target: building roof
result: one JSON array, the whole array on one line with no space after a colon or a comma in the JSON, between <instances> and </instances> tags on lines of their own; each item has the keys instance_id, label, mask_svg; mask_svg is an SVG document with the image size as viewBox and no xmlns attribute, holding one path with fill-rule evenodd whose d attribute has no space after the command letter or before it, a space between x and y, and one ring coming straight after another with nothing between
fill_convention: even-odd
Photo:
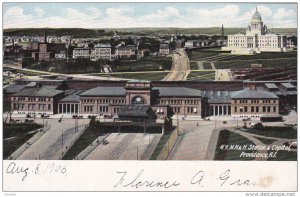
<instances>
[{"instance_id":1,"label":"building roof","mask_svg":"<svg viewBox=\"0 0 300 197\"><path fill-rule=\"evenodd\" d=\"M130 106L126 106L122 108L119 112L119 117L147 117L148 115L148 113L147 113L150 107L147 105L134 105L136 106L131 105Z\"/></svg>"},{"instance_id":2,"label":"building roof","mask_svg":"<svg viewBox=\"0 0 300 197\"><path fill-rule=\"evenodd\" d=\"M269 89L278 89L278 87L273 83L265 83L265 86Z\"/></svg>"},{"instance_id":3,"label":"building roof","mask_svg":"<svg viewBox=\"0 0 300 197\"><path fill-rule=\"evenodd\" d=\"M239 91L232 93L232 94L231 98L234 99L276 99L278 98L274 93L261 90L254 90L246 89L244 90Z\"/></svg>"},{"instance_id":4,"label":"building roof","mask_svg":"<svg viewBox=\"0 0 300 197\"><path fill-rule=\"evenodd\" d=\"M54 89L55 88L38 87L40 88L25 88L21 91L13 95L14 96L23 96L40 97L53 97L61 93L63 93L63 91Z\"/></svg>"},{"instance_id":5,"label":"building roof","mask_svg":"<svg viewBox=\"0 0 300 197\"><path fill-rule=\"evenodd\" d=\"M262 21L262 17L261 16L256 7L256 10L251 20L251 22L258 22Z\"/></svg>"},{"instance_id":6,"label":"building roof","mask_svg":"<svg viewBox=\"0 0 300 197\"><path fill-rule=\"evenodd\" d=\"M211 103L230 103L231 101L231 94L234 92L230 91L202 91L202 94L203 96L208 98L208 102Z\"/></svg>"},{"instance_id":7,"label":"building roof","mask_svg":"<svg viewBox=\"0 0 300 197\"><path fill-rule=\"evenodd\" d=\"M280 84L286 88L295 88L295 86L289 83L282 83Z\"/></svg>"},{"instance_id":8,"label":"building roof","mask_svg":"<svg viewBox=\"0 0 300 197\"><path fill-rule=\"evenodd\" d=\"M13 85L9 85L4 88L3 88L6 93L15 93L19 92L26 87L24 86L26 85L22 85L12 84Z\"/></svg>"},{"instance_id":9,"label":"building roof","mask_svg":"<svg viewBox=\"0 0 300 197\"><path fill-rule=\"evenodd\" d=\"M159 96L162 97L196 97L202 97L202 92L199 90L189 88L181 87L154 87L153 90L158 90L159 92Z\"/></svg>"},{"instance_id":10,"label":"building roof","mask_svg":"<svg viewBox=\"0 0 300 197\"><path fill-rule=\"evenodd\" d=\"M97 88L90 89L80 94L80 96L125 96L126 92L125 88L123 87L95 87Z\"/></svg>"}]
</instances>

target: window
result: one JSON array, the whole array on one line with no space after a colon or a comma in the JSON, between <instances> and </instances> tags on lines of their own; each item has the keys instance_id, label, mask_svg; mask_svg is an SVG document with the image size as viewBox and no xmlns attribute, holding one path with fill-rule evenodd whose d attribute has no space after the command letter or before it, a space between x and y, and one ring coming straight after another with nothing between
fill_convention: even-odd
<instances>
[{"instance_id":1,"label":"window","mask_svg":"<svg viewBox=\"0 0 300 197\"><path fill-rule=\"evenodd\" d=\"M51 110L51 104L48 104L48 110Z\"/></svg>"},{"instance_id":2,"label":"window","mask_svg":"<svg viewBox=\"0 0 300 197\"><path fill-rule=\"evenodd\" d=\"M248 112L248 107L246 105L244 108L244 112Z\"/></svg>"},{"instance_id":3,"label":"window","mask_svg":"<svg viewBox=\"0 0 300 197\"><path fill-rule=\"evenodd\" d=\"M268 106L267 108L267 112L268 112L272 111L269 109L272 107Z\"/></svg>"},{"instance_id":4,"label":"window","mask_svg":"<svg viewBox=\"0 0 300 197\"><path fill-rule=\"evenodd\" d=\"M263 112L266 112L266 108L267 107L263 106Z\"/></svg>"},{"instance_id":5,"label":"window","mask_svg":"<svg viewBox=\"0 0 300 197\"><path fill-rule=\"evenodd\" d=\"M276 112L276 106L273 107L273 112Z\"/></svg>"},{"instance_id":6,"label":"window","mask_svg":"<svg viewBox=\"0 0 300 197\"><path fill-rule=\"evenodd\" d=\"M259 112L259 106L256 106L256 112Z\"/></svg>"},{"instance_id":7,"label":"window","mask_svg":"<svg viewBox=\"0 0 300 197\"><path fill-rule=\"evenodd\" d=\"M254 112L254 106L251 106L251 112Z\"/></svg>"},{"instance_id":8,"label":"window","mask_svg":"<svg viewBox=\"0 0 300 197\"><path fill-rule=\"evenodd\" d=\"M235 114L237 111L237 107L234 108Z\"/></svg>"}]
</instances>

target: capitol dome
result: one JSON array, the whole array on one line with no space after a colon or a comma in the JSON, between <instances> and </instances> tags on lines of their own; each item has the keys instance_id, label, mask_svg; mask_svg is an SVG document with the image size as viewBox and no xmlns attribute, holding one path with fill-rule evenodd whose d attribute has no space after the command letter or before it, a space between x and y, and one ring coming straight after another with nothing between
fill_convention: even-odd
<instances>
[{"instance_id":1,"label":"capitol dome","mask_svg":"<svg viewBox=\"0 0 300 197\"><path fill-rule=\"evenodd\" d=\"M262 18L260 14L257 9L256 7L256 10L251 20L251 22L261 22L262 20Z\"/></svg>"}]
</instances>

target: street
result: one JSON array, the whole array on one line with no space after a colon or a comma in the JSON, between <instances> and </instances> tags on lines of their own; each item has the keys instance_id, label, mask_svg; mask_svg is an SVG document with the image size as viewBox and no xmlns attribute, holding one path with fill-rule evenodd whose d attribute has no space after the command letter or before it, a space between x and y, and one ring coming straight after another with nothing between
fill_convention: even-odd
<instances>
[{"instance_id":1,"label":"street","mask_svg":"<svg viewBox=\"0 0 300 197\"><path fill-rule=\"evenodd\" d=\"M173 64L171 72L162 80L164 81L177 81L186 80L187 77L190 71L190 68L189 59L184 49L180 49L177 55L176 52L173 56Z\"/></svg>"},{"instance_id":2,"label":"street","mask_svg":"<svg viewBox=\"0 0 300 197\"><path fill-rule=\"evenodd\" d=\"M75 133L74 126L74 119L63 119L63 123L58 123L58 119L47 119L48 123L51 127L44 135L26 149L17 159L22 160L32 160L37 159L56 160L60 159L65 152L81 133L85 129L85 125L89 123L89 119L78 119L78 132ZM42 119L36 119L37 124L43 124Z\"/></svg>"}]
</instances>

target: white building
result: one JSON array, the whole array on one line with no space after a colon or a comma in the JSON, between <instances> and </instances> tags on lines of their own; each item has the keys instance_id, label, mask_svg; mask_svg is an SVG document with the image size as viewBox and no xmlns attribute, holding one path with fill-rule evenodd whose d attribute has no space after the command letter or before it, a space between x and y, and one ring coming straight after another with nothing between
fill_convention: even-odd
<instances>
[{"instance_id":1,"label":"white building","mask_svg":"<svg viewBox=\"0 0 300 197\"><path fill-rule=\"evenodd\" d=\"M73 53L73 58L79 58L90 59L90 49L88 48L74 48Z\"/></svg>"},{"instance_id":2,"label":"white building","mask_svg":"<svg viewBox=\"0 0 300 197\"><path fill-rule=\"evenodd\" d=\"M263 24L262 18L260 14L257 9L256 10L250 22L250 25L247 27L246 34L242 33L232 35L228 35L228 39L227 46L222 48L222 50L231 51L231 53L240 54L250 54L264 52L286 52L286 37L282 35L271 33L267 31L267 26Z\"/></svg>"},{"instance_id":3,"label":"white building","mask_svg":"<svg viewBox=\"0 0 300 197\"><path fill-rule=\"evenodd\" d=\"M189 40L185 42L184 48L193 48L194 46L194 41L190 40Z\"/></svg>"},{"instance_id":4,"label":"white building","mask_svg":"<svg viewBox=\"0 0 300 197\"><path fill-rule=\"evenodd\" d=\"M109 44L99 44L98 46L97 44L91 52L91 60L95 60L94 61L101 59L104 59L112 61L111 60L111 45Z\"/></svg>"},{"instance_id":5,"label":"white building","mask_svg":"<svg viewBox=\"0 0 300 197\"><path fill-rule=\"evenodd\" d=\"M160 44L159 53L161 55L166 55L170 53L169 44L165 43L161 43L163 44Z\"/></svg>"}]
</instances>

